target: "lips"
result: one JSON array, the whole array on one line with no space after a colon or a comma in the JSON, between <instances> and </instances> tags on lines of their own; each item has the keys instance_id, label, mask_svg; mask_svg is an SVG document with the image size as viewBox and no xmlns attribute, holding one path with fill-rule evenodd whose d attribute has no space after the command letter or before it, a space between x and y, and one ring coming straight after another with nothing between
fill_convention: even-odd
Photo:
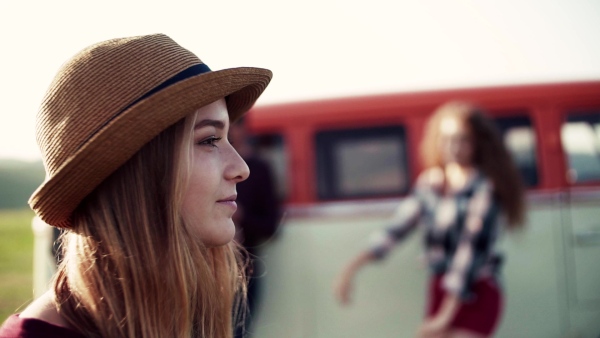
<instances>
[{"instance_id":1,"label":"lips","mask_svg":"<svg viewBox=\"0 0 600 338\"><path fill-rule=\"evenodd\" d=\"M216 201L219 202L235 202L237 198L237 195L235 194L233 195L232 195L223 199Z\"/></svg>"},{"instance_id":2,"label":"lips","mask_svg":"<svg viewBox=\"0 0 600 338\"><path fill-rule=\"evenodd\" d=\"M217 201L217 202L219 205L223 205L231 208L235 210L234 211L237 209L237 205L236 201L237 195L232 195L230 196L225 198Z\"/></svg>"}]
</instances>

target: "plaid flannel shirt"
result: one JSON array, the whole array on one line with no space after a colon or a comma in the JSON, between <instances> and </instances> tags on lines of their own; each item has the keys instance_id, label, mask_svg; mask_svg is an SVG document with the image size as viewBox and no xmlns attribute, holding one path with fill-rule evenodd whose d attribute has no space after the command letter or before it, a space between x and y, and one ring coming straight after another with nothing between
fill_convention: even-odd
<instances>
[{"instance_id":1,"label":"plaid flannel shirt","mask_svg":"<svg viewBox=\"0 0 600 338\"><path fill-rule=\"evenodd\" d=\"M483 277L493 277L497 282L502 256L494 249L499 232L499 206L494 197L492 183L479 172L476 172L462 189L455 191L444 190L443 175L440 168L433 168L421 174L411 194L402 201L391 220L390 225L373 239L371 250L377 259L383 259L392 248L416 228L420 224L425 227L424 243L427 261L432 272L443 275L443 286L447 291L456 295L464 300L473 297L472 288L474 282Z\"/></svg>"}]
</instances>

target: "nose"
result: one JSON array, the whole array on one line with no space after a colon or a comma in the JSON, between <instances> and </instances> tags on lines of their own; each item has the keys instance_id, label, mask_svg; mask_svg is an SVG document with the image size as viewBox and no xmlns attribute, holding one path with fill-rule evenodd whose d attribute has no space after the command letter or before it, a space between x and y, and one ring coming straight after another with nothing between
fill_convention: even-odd
<instances>
[{"instance_id":1,"label":"nose","mask_svg":"<svg viewBox=\"0 0 600 338\"><path fill-rule=\"evenodd\" d=\"M225 176L227 180L232 180L236 183L242 182L248 178L250 173L249 167L246 163L233 147L230 145L231 154L229 163L225 171Z\"/></svg>"},{"instance_id":2,"label":"nose","mask_svg":"<svg viewBox=\"0 0 600 338\"><path fill-rule=\"evenodd\" d=\"M460 142L455 138L450 138L447 144L447 146L449 150L452 154L456 154L458 151L460 147Z\"/></svg>"}]
</instances>

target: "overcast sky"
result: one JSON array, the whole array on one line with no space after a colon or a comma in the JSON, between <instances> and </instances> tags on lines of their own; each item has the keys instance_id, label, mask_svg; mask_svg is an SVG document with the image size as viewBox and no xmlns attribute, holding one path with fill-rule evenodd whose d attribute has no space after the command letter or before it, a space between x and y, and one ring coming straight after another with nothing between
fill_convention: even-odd
<instances>
[{"instance_id":1,"label":"overcast sky","mask_svg":"<svg viewBox=\"0 0 600 338\"><path fill-rule=\"evenodd\" d=\"M35 116L44 93L60 65L79 50L93 43L111 38L162 32L195 53L213 69L241 66L257 66L272 69L275 77L257 104L375 93L508 84L587 80L600 80L600 0L557 0L399 1L306 0L300 1L271 0L159 1L6 1L0 3L0 158L40 159L34 135Z\"/></svg>"}]
</instances>

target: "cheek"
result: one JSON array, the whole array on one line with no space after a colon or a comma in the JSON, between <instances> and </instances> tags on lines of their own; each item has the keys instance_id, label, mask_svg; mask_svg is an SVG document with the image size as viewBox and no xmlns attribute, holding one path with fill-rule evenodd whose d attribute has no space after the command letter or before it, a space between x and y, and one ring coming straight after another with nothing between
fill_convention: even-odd
<instances>
[{"instance_id":1,"label":"cheek","mask_svg":"<svg viewBox=\"0 0 600 338\"><path fill-rule=\"evenodd\" d=\"M448 139L444 137L439 138L438 147L439 151L443 154L446 154L449 150L449 148Z\"/></svg>"},{"instance_id":2,"label":"cheek","mask_svg":"<svg viewBox=\"0 0 600 338\"><path fill-rule=\"evenodd\" d=\"M449 137L446 137L441 140L439 147L441 148L439 148L443 156L448 157L452 157L456 154L457 146L456 148L457 145L455 140Z\"/></svg>"},{"instance_id":3,"label":"cheek","mask_svg":"<svg viewBox=\"0 0 600 338\"><path fill-rule=\"evenodd\" d=\"M190 186L184 196L181 213L185 221L189 226L196 227L198 226L205 220L209 213L210 209L204 194L201 193L202 189L193 189L196 188L202 188L200 187L194 187Z\"/></svg>"},{"instance_id":4,"label":"cheek","mask_svg":"<svg viewBox=\"0 0 600 338\"><path fill-rule=\"evenodd\" d=\"M193 164L191 168L192 171L188 180L183 199L182 214L186 221L193 225L196 223L201 221L208 216L215 191L215 182L217 178L211 177L212 171L204 165L201 160L196 160Z\"/></svg>"}]
</instances>

